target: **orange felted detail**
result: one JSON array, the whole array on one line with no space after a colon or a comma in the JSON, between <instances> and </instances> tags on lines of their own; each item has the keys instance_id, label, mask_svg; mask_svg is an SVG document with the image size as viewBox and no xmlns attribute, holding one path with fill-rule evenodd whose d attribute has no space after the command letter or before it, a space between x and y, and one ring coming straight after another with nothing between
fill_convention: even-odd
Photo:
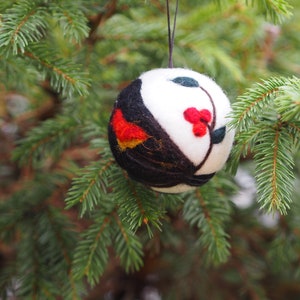
<instances>
[{"instance_id":1,"label":"orange felted detail","mask_svg":"<svg viewBox=\"0 0 300 300\"><path fill-rule=\"evenodd\" d=\"M111 124L115 133L118 143L122 151L127 149L125 148L133 148L147 140L149 136L147 134L144 130L135 124L129 122L125 119L121 110L122 109L116 109L111 121Z\"/></svg>"}]
</instances>

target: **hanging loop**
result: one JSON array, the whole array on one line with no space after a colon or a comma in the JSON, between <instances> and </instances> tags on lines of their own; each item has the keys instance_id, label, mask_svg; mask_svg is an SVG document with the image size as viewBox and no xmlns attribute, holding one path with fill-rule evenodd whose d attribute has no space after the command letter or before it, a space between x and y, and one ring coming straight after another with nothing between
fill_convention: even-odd
<instances>
[{"instance_id":1,"label":"hanging loop","mask_svg":"<svg viewBox=\"0 0 300 300\"><path fill-rule=\"evenodd\" d=\"M173 68L173 52L175 35L176 23L177 16L178 10L178 0L176 0L176 5L174 17L173 26L172 31L171 28L171 20L170 13L169 0L166 0L167 15L168 31L168 37L169 55L169 61L168 66L169 68Z\"/></svg>"}]
</instances>

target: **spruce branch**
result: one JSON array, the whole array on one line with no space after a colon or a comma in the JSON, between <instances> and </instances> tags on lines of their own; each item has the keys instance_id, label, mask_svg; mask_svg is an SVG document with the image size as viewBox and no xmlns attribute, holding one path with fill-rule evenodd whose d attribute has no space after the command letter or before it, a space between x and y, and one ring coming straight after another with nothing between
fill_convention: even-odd
<instances>
[{"instance_id":1,"label":"spruce branch","mask_svg":"<svg viewBox=\"0 0 300 300\"><path fill-rule=\"evenodd\" d=\"M99 214L95 219L95 223L93 224L85 231L81 234L82 240L78 244L75 250L73 261L72 273L75 279L82 279L85 275L89 283L93 286L98 282L100 277L103 273L107 264L109 256L107 247L111 245L111 224L113 217L113 212L107 214L103 213Z\"/></svg>"},{"instance_id":2,"label":"spruce branch","mask_svg":"<svg viewBox=\"0 0 300 300\"><path fill-rule=\"evenodd\" d=\"M263 13L263 14L267 19L269 18L272 22L276 23L280 23L285 19L291 16L292 14L293 7L285 0L245 0L246 4L248 5L257 6L258 10Z\"/></svg>"},{"instance_id":3,"label":"spruce branch","mask_svg":"<svg viewBox=\"0 0 300 300\"><path fill-rule=\"evenodd\" d=\"M54 180L48 176L44 177L46 178L41 177L35 178L34 183L30 181L19 191L13 194L12 197L0 202L0 212L1 216L0 221L0 236L3 241L7 241L13 237L17 232L19 227L23 220L24 216L32 215L36 207L40 207L45 200L51 196L52 191L55 187ZM47 184L44 183L47 181Z\"/></svg>"},{"instance_id":4,"label":"spruce branch","mask_svg":"<svg viewBox=\"0 0 300 300\"><path fill-rule=\"evenodd\" d=\"M119 214L114 213L114 218L117 225L117 229L114 241L114 248L118 257L120 258L121 265L125 268L126 272L139 270L143 263L142 256L143 258L143 247L140 240L138 238L130 229L127 224L122 222L118 215Z\"/></svg>"},{"instance_id":5,"label":"spruce branch","mask_svg":"<svg viewBox=\"0 0 300 300\"><path fill-rule=\"evenodd\" d=\"M18 161L21 165L30 163L34 166L38 166L41 161L47 156L57 158L61 153L71 142L78 134L80 129L80 123L76 117L61 115L54 119L50 119L45 121L38 127L33 128L26 137L19 142L19 147L17 147L13 153L13 159Z\"/></svg>"},{"instance_id":6,"label":"spruce branch","mask_svg":"<svg viewBox=\"0 0 300 300\"><path fill-rule=\"evenodd\" d=\"M261 127L260 124L256 126L252 126L247 130L243 131L243 134L237 134L235 138L235 144L231 152L230 157L230 164L227 165L227 169L233 174L236 174L240 161L241 157L246 157L249 153L254 147L256 142L259 135L263 130L262 125Z\"/></svg>"},{"instance_id":7,"label":"spruce branch","mask_svg":"<svg viewBox=\"0 0 300 300\"><path fill-rule=\"evenodd\" d=\"M296 77L293 77L286 80L286 84L280 87L278 95L275 100L274 100L279 113L280 113L280 117L283 121L287 122L300 119L300 79Z\"/></svg>"},{"instance_id":8,"label":"spruce branch","mask_svg":"<svg viewBox=\"0 0 300 300\"><path fill-rule=\"evenodd\" d=\"M291 265L296 263L298 255L297 248L299 249L299 244L295 248L296 241L291 234L286 234L282 233L274 239L271 243L267 258L272 269L277 273L290 267Z\"/></svg>"},{"instance_id":9,"label":"spruce branch","mask_svg":"<svg viewBox=\"0 0 300 300\"><path fill-rule=\"evenodd\" d=\"M150 225L152 225L161 231L161 224L160 220L165 214L165 209L159 209L160 205L159 201L153 191L138 184L134 182L126 176L119 175L119 178L114 180L114 186L118 186L118 190L114 189L112 195L116 202L118 206L118 212L123 222L127 223L131 231L136 232L139 227L146 224L150 237L152 237L152 231Z\"/></svg>"},{"instance_id":10,"label":"spruce branch","mask_svg":"<svg viewBox=\"0 0 300 300\"><path fill-rule=\"evenodd\" d=\"M264 16L266 20L268 20L276 24L281 23L288 18L292 16L293 8L289 1L283 0L244 0L245 5L250 6L256 8L258 12ZM227 4L232 10L231 4L232 6L232 1L228 0L213 0L219 7L224 9ZM236 3L236 7L241 7L242 4L241 1ZM207 16L207 12L206 14L205 16Z\"/></svg>"},{"instance_id":11,"label":"spruce branch","mask_svg":"<svg viewBox=\"0 0 300 300\"><path fill-rule=\"evenodd\" d=\"M47 22L46 13L45 7L41 6L39 1L31 1L23 0L16 3L10 8L8 8L3 15L2 27L1 25L0 30L0 48L8 55L13 54L24 53L25 49L30 43L40 41L44 37L47 26Z\"/></svg>"},{"instance_id":12,"label":"spruce branch","mask_svg":"<svg viewBox=\"0 0 300 300\"><path fill-rule=\"evenodd\" d=\"M236 102L232 106L233 110L229 117L231 119L228 123L229 126L237 130L237 138L244 138L248 131L260 126L261 122L265 119L270 117L273 113L273 121L276 122L278 118L284 121L295 121L298 116L298 111L299 107L298 102L300 92L299 91L299 79L295 77L291 78L279 77L272 77L267 80L264 80L260 83L256 83L243 94L238 97Z\"/></svg>"},{"instance_id":13,"label":"spruce branch","mask_svg":"<svg viewBox=\"0 0 300 300\"><path fill-rule=\"evenodd\" d=\"M297 153L297 151L300 147L300 121L293 121L295 122L290 122L288 123L288 127L287 129L290 135L290 137L293 141L294 150L292 151L295 153Z\"/></svg>"},{"instance_id":14,"label":"spruce branch","mask_svg":"<svg viewBox=\"0 0 300 300\"><path fill-rule=\"evenodd\" d=\"M115 165L114 160L110 159L104 159L88 167L84 170L85 174L78 177L73 180L73 185L68 193L67 204L67 208L81 201L81 215L87 212L94 215L93 220L94 224L89 227L82 235L82 239L75 250L73 274L76 279L86 276L91 285L96 284L104 271L108 260L108 252L107 248L112 244L121 263L127 271L139 269L142 264L142 246L138 238L132 230L127 218L121 218L125 214L119 212L125 209L118 204L118 197L124 198L124 202L128 200L128 194L117 185L120 189L115 193L110 189L117 184L112 178L118 178L122 181L123 173ZM81 256L88 250L89 254L88 258L84 260Z\"/></svg>"},{"instance_id":15,"label":"spruce branch","mask_svg":"<svg viewBox=\"0 0 300 300\"><path fill-rule=\"evenodd\" d=\"M199 244L202 249L205 249L207 260L203 260L210 264L215 264L217 265L226 261L230 253L229 251L230 245L228 241L228 235L224 230L224 223L229 215L229 210L228 203L226 206L226 201L215 192L206 188L202 190L197 189L195 193L191 194L187 199L184 205L183 215L186 221L192 226L196 226L201 233L199 240Z\"/></svg>"},{"instance_id":16,"label":"spruce branch","mask_svg":"<svg viewBox=\"0 0 300 300\"><path fill-rule=\"evenodd\" d=\"M86 73L83 72L81 66L72 62L73 61L61 57L57 52L53 50L53 46L49 42L49 32L53 31L51 24L60 24L66 37L74 42L79 43L83 38L88 36L89 29L87 25L87 20L81 11L76 10L74 4L47 4L42 1L37 1L23 0L16 3L4 11L2 25L0 29L0 50L2 55L8 60L17 55L23 60L30 61L30 65L35 66L43 77L49 77L52 88L63 95L70 97L76 94L83 96L88 95L89 80ZM39 81L42 76L36 76ZM56 18L59 18L57 23ZM54 19L54 22L49 22Z\"/></svg>"},{"instance_id":17,"label":"spruce branch","mask_svg":"<svg viewBox=\"0 0 300 300\"><path fill-rule=\"evenodd\" d=\"M256 176L258 200L262 208L266 208L266 210L270 212L278 210L281 214L286 214L291 200L291 195L294 188L294 178L293 169L294 167L293 148L294 150L293 141L283 123L279 123L273 127L270 123L261 134L257 140L257 143L254 149L255 153L254 158L256 162L256 167L255 172Z\"/></svg>"},{"instance_id":18,"label":"spruce branch","mask_svg":"<svg viewBox=\"0 0 300 300\"><path fill-rule=\"evenodd\" d=\"M85 168L81 170L77 177L73 179L72 183L72 187L69 189L66 200L65 199L67 209L77 204L80 204L80 213L81 217L86 213L90 213L97 207L103 207L107 206L109 207L114 204L107 196L110 187L109 180L109 174L111 174L114 168L116 170L115 162L111 158L103 159L93 163Z\"/></svg>"},{"instance_id":19,"label":"spruce branch","mask_svg":"<svg viewBox=\"0 0 300 300\"><path fill-rule=\"evenodd\" d=\"M53 17L58 21L58 25L60 26L64 36L71 42L76 42L74 43L80 44L83 39L88 37L89 33L88 21L81 9L81 7L72 1L69 3L67 1L59 3L60 5L55 4L50 7L53 13Z\"/></svg>"},{"instance_id":20,"label":"spruce branch","mask_svg":"<svg viewBox=\"0 0 300 300\"><path fill-rule=\"evenodd\" d=\"M48 286L47 280L49 280L44 272L43 267L44 268L42 261L43 258L39 255L44 252L42 251L41 246L36 238L38 235L37 229L38 231L37 223L34 224L33 221L38 221L32 219L32 224L30 226L26 226L26 231L24 234L23 238L19 243L20 251L18 253L17 261L19 274L18 279L22 284L17 291L17 295L25 299L35 299L47 297L54 299L56 295L55 291Z\"/></svg>"},{"instance_id":21,"label":"spruce branch","mask_svg":"<svg viewBox=\"0 0 300 300\"><path fill-rule=\"evenodd\" d=\"M267 80L263 80L255 84L250 88L247 89L246 92L238 97L237 100L232 106L233 111L230 115L231 120L228 125L239 130L248 130L257 120L257 118L261 117L262 112L265 112L265 108L273 105L274 96L278 93L279 88L285 85L287 81L287 79L283 77L273 77Z\"/></svg>"},{"instance_id":22,"label":"spruce branch","mask_svg":"<svg viewBox=\"0 0 300 300\"><path fill-rule=\"evenodd\" d=\"M43 76L50 78L50 83L54 90L61 93L64 96L70 97L74 95L72 94L77 94L81 96L85 96L88 94L89 80L86 73L82 71L82 66L75 64L70 60L59 58L59 57L55 50L51 50L51 47L44 43L40 42L36 44L32 44L26 48L23 54L26 57L30 59L31 63L37 67L41 71Z\"/></svg>"},{"instance_id":23,"label":"spruce branch","mask_svg":"<svg viewBox=\"0 0 300 300\"><path fill-rule=\"evenodd\" d=\"M160 209L160 210L164 212L168 211L169 212L174 211L178 211L181 207L184 202L184 196L183 198L181 194L172 194L162 193L158 193L157 195L156 193L157 202L159 203Z\"/></svg>"},{"instance_id":24,"label":"spruce branch","mask_svg":"<svg viewBox=\"0 0 300 300\"><path fill-rule=\"evenodd\" d=\"M71 223L59 208L52 206L51 199L56 189L55 180L62 180L59 175L54 181L55 176L47 175L27 183L22 189L4 202L0 203L1 220L0 225L1 238L6 241L11 238L6 232L9 225L10 234L18 238L18 245L16 259L14 262L14 272L10 275L19 282L17 293L23 299L45 298L50 299L55 299L60 293L62 286L69 290L77 291L79 285L74 282L69 272L72 258L70 254L76 243L76 236ZM9 224L4 225L7 220L11 220Z\"/></svg>"},{"instance_id":25,"label":"spruce branch","mask_svg":"<svg viewBox=\"0 0 300 300\"><path fill-rule=\"evenodd\" d=\"M75 279L81 279L85 276L90 284L93 286L98 282L106 267L109 257L108 247L112 246L120 260L126 271L137 270L142 266L143 262L142 258L143 254L142 245L138 237L129 229L128 225L121 220L115 209L110 211L103 210L95 212L93 219L94 223L86 230L81 235L82 238L75 249L72 272Z\"/></svg>"},{"instance_id":26,"label":"spruce branch","mask_svg":"<svg viewBox=\"0 0 300 300\"><path fill-rule=\"evenodd\" d=\"M251 151L254 155L254 160L256 164L256 173L258 201L262 207L269 211L273 211L278 210L281 214L286 214L291 200L291 195L294 188L293 184L294 178L293 170L295 162L294 154L299 144L299 107L298 103L299 95L299 79L295 77L290 78L280 77L274 77L255 85L247 90L245 94L238 97L238 101L233 106L232 119L229 125L237 128L236 141L232 154L231 170L235 172L238 164L239 158Z\"/></svg>"},{"instance_id":27,"label":"spruce branch","mask_svg":"<svg viewBox=\"0 0 300 300\"><path fill-rule=\"evenodd\" d=\"M13 90L22 91L22 94L26 94L32 90L32 84L36 84L36 79L39 75L38 71L32 67L28 66L28 63L21 58L17 56L13 56L5 57L0 55L0 75L2 82L8 90ZM26 74L26 78L24 78L24 74Z\"/></svg>"},{"instance_id":28,"label":"spruce branch","mask_svg":"<svg viewBox=\"0 0 300 300\"><path fill-rule=\"evenodd\" d=\"M70 257L66 256L75 245L75 237L73 232L66 228L68 222L61 216L61 212L56 211L53 215L53 208L49 215L49 211L46 207L43 212L38 214L34 214L32 218L32 222L23 225L22 236L22 240L20 244L19 259L20 270L19 276L22 283L21 287L18 293L22 296L27 296L32 295L33 298L40 294L39 298L55 299L59 294L58 287L65 287L69 286L74 288L73 280L69 275L69 271L71 262ZM26 245L21 245L23 240ZM32 246L28 247L29 242ZM31 251L30 255L27 251Z\"/></svg>"}]
</instances>

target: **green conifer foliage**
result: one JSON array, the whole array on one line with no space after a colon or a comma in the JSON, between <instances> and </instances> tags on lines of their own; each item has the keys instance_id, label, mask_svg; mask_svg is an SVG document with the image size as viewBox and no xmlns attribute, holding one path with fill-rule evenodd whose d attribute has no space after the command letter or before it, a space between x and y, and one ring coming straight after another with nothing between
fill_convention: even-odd
<instances>
[{"instance_id":1,"label":"green conifer foliage","mask_svg":"<svg viewBox=\"0 0 300 300\"><path fill-rule=\"evenodd\" d=\"M165 1L111 0L22 0L18 1L2 0L0 4L0 283L0 299L145 299L149 287L165 299L295 299L299 296L300 245L299 164L300 105L299 24L300 4L295 0L234 0L216 1L180 0L173 57L175 67L186 67L211 76L222 86L231 100L233 109L229 126L236 130L235 144L226 169L218 173L210 182L194 191L176 195L157 193L131 180L112 158L107 138L107 124L113 104L120 90L143 72L153 68L166 67L168 63L167 27ZM253 193L239 181L241 170L255 181ZM248 191L247 199L252 203L242 208L234 199L244 190ZM265 212L273 216L273 225L264 222ZM172 13L176 2L170 1Z\"/></svg>"}]
</instances>

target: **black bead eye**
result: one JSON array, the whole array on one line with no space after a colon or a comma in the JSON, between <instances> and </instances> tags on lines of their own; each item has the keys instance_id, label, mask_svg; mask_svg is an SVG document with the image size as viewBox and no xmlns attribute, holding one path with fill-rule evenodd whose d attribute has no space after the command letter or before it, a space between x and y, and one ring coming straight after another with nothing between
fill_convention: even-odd
<instances>
[{"instance_id":1,"label":"black bead eye","mask_svg":"<svg viewBox=\"0 0 300 300\"><path fill-rule=\"evenodd\" d=\"M171 81L177 84L181 85L185 87L199 87L199 83L194 79L190 77L177 77L171 80Z\"/></svg>"},{"instance_id":2,"label":"black bead eye","mask_svg":"<svg viewBox=\"0 0 300 300\"><path fill-rule=\"evenodd\" d=\"M214 144L218 144L222 142L225 136L226 132L226 127L224 126L218 129L213 131L211 135L212 143Z\"/></svg>"}]
</instances>

